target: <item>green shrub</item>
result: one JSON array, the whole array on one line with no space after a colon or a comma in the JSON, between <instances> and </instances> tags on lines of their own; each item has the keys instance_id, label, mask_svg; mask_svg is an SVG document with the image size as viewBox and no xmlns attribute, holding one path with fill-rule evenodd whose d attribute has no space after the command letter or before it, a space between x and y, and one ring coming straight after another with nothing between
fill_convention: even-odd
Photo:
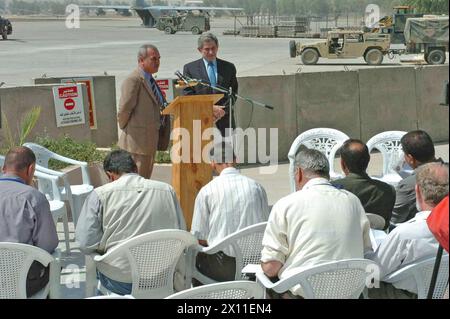
<instances>
[{"instance_id":1,"label":"green shrub","mask_svg":"<svg viewBox=\"0 0 450 319\"><path fill-rule=\"evenodd\" d=\"M80 161L84 161L89 163L94 162L103 162L104 159L108 152L104 151L97 150L97 146L95 143L87 141L82 142L78 142L74 140L65 134L62 138L54 139L48 136L42 137L37 137L35 143L41 145L55 153L67 157ZM60 169L69 166L69 164L54 160L50 160L49 167L53 169Z\"/></svg>"}]
</instances>

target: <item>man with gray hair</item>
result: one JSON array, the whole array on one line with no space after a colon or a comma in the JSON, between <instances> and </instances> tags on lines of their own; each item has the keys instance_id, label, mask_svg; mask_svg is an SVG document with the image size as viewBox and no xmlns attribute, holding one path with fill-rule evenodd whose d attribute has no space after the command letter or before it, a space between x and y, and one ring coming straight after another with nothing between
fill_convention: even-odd
<instances>
[{"instance_id":1,"label":"man with gray hair","mask_svg":"<svg viewBox=\"0 0 450 319\"><path fill-rule=\"evenodd\" d=\"M236 74L236 67L231 63L217 58L219 43L217 37L213 34L208 32L201 35L198 40L198 50L202 56L201 59L185 64L183 72L185 76L205 81L213 86L219 86L226 89L231 88L233 93L238 93L238 84ZM217 120L216 125L220 131L222 136L226 136L226 129L230 127L229 119L230 109L230 101L234 104L234 98L227 95L223 98L213 107L214 117ZM194 87L187 87L184 91L185 95L211 94L222 93L202 85L198 85ZM232 118L233 123L232 128L235 128L234 118Z\"/></svg>"},{"instance_id":2,"label":"man with gray hair","mask_svg":"<svg viewBox=\"0 0 450 319\"><path fill-rule=\"evenodd\" d=\"M107 155L104 161L104 169L111 183L96 188L88 197L83 206L76 229L76 238L80 245L80 250L87 254L95 251L102 254L124 241L145 233L161 229L186 229L185 221L180 206L173 188L166 183L145 179L137 174L137 167L130 154L123 150L116 150ZM130 294L132 287L131 269L125 256L121 256L110 263L98 263L98 276L103 285L108 289L118 294Z\"/></svg>"},{"instance_id":3,"label":"man with gray hair","mask_svg":"<svg viewBox=\"0 0 450 319\"><path fill-rule=\"evenodd\" d=\"M155 45L147 44L140 47L137 57L138 66L124 81L122 85L119 106L118 115L117 115L119 126L122 131L119 138L118 145L121 149L130 152L138 168L138 174L145 178L150 178L152 173L155 155L157 148L162 117L160 113L166 104L165 99L155 80L154 75L159 70L160 62L160 54Z\"/></svg>"},{"instance_id":4,"label":"man with gray hair","mask_svg":"<svg viewBox=\"0 0 450 319\"><path fill-rule=\"evenodd\" d=\"M317 150L309 149L300 149L295 158L295 180L297 192L280 199L272 208L263 239L263 247L261 259L263 270L267 276L274 279L287 277L294 272L305 267L330 261L354 258L363 258L365 252L369 252L372 248L369 235L370 225L360 201L355 195L345 190L334 187L329 181L329 164L326 156ZM302 289L298 285L280 296L283 298L296 298L302 295Z\"/></svg>"},{"instance_id":5,"label":"man with gray hair","mask_svg":"<svg viewBox=\"0 0 450 319\"><path fill-rule=\"evenodd\" d=\"M380 273L381 280L391 273L407 265L427 257L431 257L435 256L439 245L431 231L429 229L426 220L430 214L431 210L449 193L449 175L448 164L435 162L422 165L416 169L416 184L415 188L416 204L418 211L415 217L399 225L387 235L371 258L381 266ZM379 288L375 288L369 289L369 297L372 298L390 299L395 298L417 298L417 288L415 280L411 278L407 278L403 280L392 284L381 282Z\"/></svg>"},{"instance_id":6,"label":"man with gray hair","mask_svg":"<svg viewBox=\"0 0 450 319\"><path fill-rule=\"evenodd\" d=\"M269 213L266 193L263 187L255 181L241 174L235 167L236 162L232 146L228 143L223 142L210 149L211 167L220 175L202 188L198 194L195 201L191 231L202 246L210 246L219 242L227 236L243 228L262 222L267 221ZM206 276L217 281L227 281L235 279L235 257L231 249L227 248L215 254L198 253L196 263L197 270Z\"/></svg>"}]
</instances>

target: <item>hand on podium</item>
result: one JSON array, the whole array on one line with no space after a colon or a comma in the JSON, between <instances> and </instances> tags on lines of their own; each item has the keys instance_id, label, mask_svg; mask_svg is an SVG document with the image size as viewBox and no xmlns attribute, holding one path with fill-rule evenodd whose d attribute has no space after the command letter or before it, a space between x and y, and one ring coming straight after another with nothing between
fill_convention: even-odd
<instances>
[{"instance_id":1,"label":"hand on podium","mask_svg":"<svg viewBox=\"0 0 450 319\"><path fill-rule=\"evenodd\" d=\"M217 105L213 105L213 119L215 123L217 121L225 115L225 110L224 112L223 106Z\"/></svg>"}]
</instances>

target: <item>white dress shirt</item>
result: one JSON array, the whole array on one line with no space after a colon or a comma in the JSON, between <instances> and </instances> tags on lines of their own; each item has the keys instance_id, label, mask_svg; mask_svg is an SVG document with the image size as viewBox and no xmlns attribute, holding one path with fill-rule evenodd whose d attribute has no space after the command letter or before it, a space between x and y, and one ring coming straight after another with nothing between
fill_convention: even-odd
<instances>
[{"instance_id":1,"label":"white dress shirt","mask_svg":"<svg viewBox=\"0 0 450 319\"><path fill-rule=\"evenodd\" d=\"M375 252L371 259L381 266L380 273L381 281L387 275L397 270L406 265L427 257L432 257L437 255L438 244L435 238L429 229L426 220L431 211L423 211L416 214L414 218L404 223L400 224L392 231L388 235ZM410 291L417 294L417 287L414 279L410 278L393 284L396 288Z\"/></svg>"},{"instance_id":2,"label":"white dress shirt","mask_svg":"<svg viewBox=\"0 0 450 319\"><path fill-rule=\"evenodd\" d=\"M206 240L209 246L211 246L219 242L225 237L241 229L254 224L267 221L269 213L266 193L262 186L255 181L245 176L241 175L237 169L232 166L223 170L220 175L202 188L196 197L193 217L191 231L198 240ZM230 248L222 250L228 255L235 257Z\"/></svg>"},{"instance_id":3,"label":"white dress shirt","mask_svg":"<svg viewBox=\"0 0 450 319\"><path fill-rule=\"evenodd\" d=\"M347 191L338 189L331 185L326 178L314 178L306 183L301 191L298 191L283 198L276 203L271 211L263 239L262 262L275 261L280 261L283 265L278 274L280 279L287 277L295 270L324 262L353 258L363 258L364 252L372 250L369 235L370 225L359 199L353 194ZM301 288L297 285L291 291L297 295L301 295Z\"/></svg>"}]
</instances>

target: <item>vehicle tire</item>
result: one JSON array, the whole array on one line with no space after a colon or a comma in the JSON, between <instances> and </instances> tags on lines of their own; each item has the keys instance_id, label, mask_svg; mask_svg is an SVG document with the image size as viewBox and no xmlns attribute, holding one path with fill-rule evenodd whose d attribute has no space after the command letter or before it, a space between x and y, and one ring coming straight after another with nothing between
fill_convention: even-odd
<instances>
[{"instance_id":1,"label":"vehicle tire","mask_svg":"<svg viewBox=\"0 0 450 319\"><path fill-rule=\"evenodd\" d=\"M374 48L367 51L364 57L365 61L370 65L379 65L382 63L383 59L383 53L378 49Z\"/></svg>"},{"instance_id":2,"label":"vehicle tire","mask_svg":"<svg viewBox=\"0 0 450 319\"><path fill-rule=\"evenodd\" d=\"M319 58L319 54L318 54L317 50L310 48L306 48L301 54L301 59L304 65L311 65L316 64Z\"/></svg>"},{"instance_id":3,"label":"vehicle tire","mask_svg":"<svg viewBox=\"0 0 450 319\"><path fill-rule=\"evenodd\" d=\"M201 34L201 32L199 28L197 27L193 27L191 30L192 34L195 35Z\"/></svg>"},{"instance_id":4,"label":"vehicle tire","mask_svg":"<svg viewBox=\"0 0 450 319\"><path fill-rule=\"evenodd\" d=\"M174 32L172 31L174 31L170 26L166 26L164 30L165 34L173 34Z\"/></svg>"},{"instance_id":5,"label":"vehicle tire","mask_svg":"<svg viewBox=\"0 0 450 319\"><path fill-rule=\"evenodd\" d=\"M7 40L7 32L8 34L7 29L7 27L6 26L2 29L4 30L1 30L2 39L5 40Z\"/></svg>"},{"instance_id":6,"label":"vehicle tire","mask_svg":"<svg viewBox=\"0 0 450 319\"><path fill-rule=\"evenodd\" d=\"M289 48L290 56L291 58L295 58L297 56L296 51L297 51L296 48L296 44L294 40L290 40L292 41L289 41Z\"/></svg>"},{"instance_id":7,"label":"vehicle tire","mask_svg":"<svg viewBox=\"0 0 450 319\"><path fill-rule=\"evenodd\" d=\"M434 49L436 50L431 50L428 54L426 61L428 64L435 65L440 64L444 64L446 59L445 54L442 50L438 49Z\"/></svg>"}]
</instances>

